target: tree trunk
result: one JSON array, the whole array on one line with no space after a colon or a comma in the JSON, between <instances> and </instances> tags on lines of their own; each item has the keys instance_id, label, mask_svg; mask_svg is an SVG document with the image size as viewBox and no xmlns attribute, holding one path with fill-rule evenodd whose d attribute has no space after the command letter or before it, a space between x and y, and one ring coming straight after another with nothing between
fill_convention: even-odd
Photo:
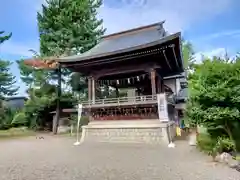
<instances>
[{"instance_id":1,"label":"tree trunk","mask_svg":"<svg viewBox=\"0 0 240 180\"><path fill-rule=\"evenodd\" d=\"M58 70L57 74L58 72L58 80L57 95L57 102L56 113L55 117L53 121L53 134L57 134L59 121L61 112L60 102L61 96L61 65L59 64Z\"/></svg>"}]
</instances>

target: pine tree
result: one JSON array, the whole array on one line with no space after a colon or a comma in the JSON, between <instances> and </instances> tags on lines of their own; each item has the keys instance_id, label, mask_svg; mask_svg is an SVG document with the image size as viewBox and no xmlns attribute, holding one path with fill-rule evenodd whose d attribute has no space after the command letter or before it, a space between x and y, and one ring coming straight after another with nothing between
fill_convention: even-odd
<instances>
[{"instance_id":1,"label":"pine tree","mask_svg":"<svg viewBox=\"0 0 240 180\"><path fill-rule=\"evenodd\" d=\"M10 71L10 67L12 63L10 61L0 60L0 95L3 99L4 96L11 96L16 94L19 88L14 85L16 82L15 75L14 77ZM4 31L0 31L0 45L6 41L10 39L12 34L7 35L3 35L4 33Z\"/></svg>"},{"instance_id":2,"label":"pine tree","mask_svg":"<svg viewBox=\"0 0 240 180\"><path fill-rule=\"evenodd\" d=\"M69 55L73 54L82 53L86 51L95 46L99 38L103 35L104 31L102 27L102 20L98 20L96 16L97 14L97 10L101 4L101 0L49 0L47 5L42 5L42 13L38 13L38 23L40 38L40 49L41 55L48 56L63 55L61 54Z\"/></svg>"},{"instance_id":3,"label":"pine tree","mask_svg":"<svg viewBox=\"0 0 240 180\"><path fill-rule=\"evenodd\" d=\"M49 0L47 5L42 5L42 13L38 13L38 23L40 39L40 52L41 56L49 56L72 55L82 53L90 49L95 46L101 36L104 34L105 30L102 26L102 20L97 19L97 10L102 4L101 0ZM84 93L87 86L84 82L80 81L81 77L79 73L73 73L68 84L71 86L73 91L77 90L81 93ZM71 74L66 70L62 70L63 75L68 76ZM56 74L55 72L50 76L56 80ZM77 75L80 79L75 79ZM74 87L72 86L74 83Z\"/></svg>"},{"instance_id":4,"label":"pine tree","mask_svg":"<svg viewBox=\"0 0 240 180\"><path fill-rule=\"evenodd\" d=\"M9 116L9 112L12 110L6 108L3 104L3 102L2 100L7 96L11 96L16 94L19 88L14 85L16 82L15 78L10 71L10 67L12 63L9 61L1 60L0 58L0 129L6 129L10 127L12 117ZM4 35L4 31L0 31L0 45L11 38L12 34L6 35ZM10 114L13 115L13 113Z\"/></svg>"}]
</instances>

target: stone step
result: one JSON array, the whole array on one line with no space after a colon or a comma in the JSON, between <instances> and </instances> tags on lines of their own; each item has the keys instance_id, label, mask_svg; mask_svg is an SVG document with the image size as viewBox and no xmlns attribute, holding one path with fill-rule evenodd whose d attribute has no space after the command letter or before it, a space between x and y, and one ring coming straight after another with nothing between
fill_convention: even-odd
<instances>
[{"instance_id":1,"label":"stone step","mask_svg":"<svg viewBox=\"0 0 240 180\"><path fill-rule=\"evenodd\" d=\"M113 126L112 128L107 127L107 128L102 127L104 126L94 125L88 126L90 125L83 127L83 132L82 137L84 141L101 142L115 142L124 143L122 142L129 143L162 143L163 141L168 143L169 141L168 134L167 136L166 126L151 126L151 125L143 127L129 127L117 127ZM169 132L173 139L174 133L173 135L174 130L170 130ZM170 124L168 125L169 129L175 128Z\"/></svg>"}]
</instances>

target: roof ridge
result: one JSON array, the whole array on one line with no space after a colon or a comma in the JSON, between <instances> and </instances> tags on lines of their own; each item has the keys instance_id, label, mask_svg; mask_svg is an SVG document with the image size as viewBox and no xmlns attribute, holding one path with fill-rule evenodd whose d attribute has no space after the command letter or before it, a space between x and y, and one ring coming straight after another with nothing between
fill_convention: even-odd
<instances>
[{"instance_id":1,"label":"roof ridge","mask_svg":"<svg viewBox=\"0 0 240 180\"><path fill-rule=\"evenodd\" d=\"M159 22L143 26L141 26L127 30L122 31L118 32L103 36L102 38L103 40L106 39L117 37L119 36L128 34L133 33L140 31L146 30L154 27L158 27L158 31L160 27L164 22L165 24L165 20L160 22Z\"/></svg>"}]
</instances>

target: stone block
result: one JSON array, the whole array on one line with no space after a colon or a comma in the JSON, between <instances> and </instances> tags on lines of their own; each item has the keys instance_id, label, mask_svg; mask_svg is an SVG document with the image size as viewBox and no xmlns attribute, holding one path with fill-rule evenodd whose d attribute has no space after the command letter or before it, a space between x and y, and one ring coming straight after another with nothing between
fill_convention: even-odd
<instances>
[{"instance_id":1,"label":"stone block","mask_svg":"<svg viewBox=\"0 0 240 180\"><path fill-rule=\"evenodd\" d=\"M173 124L168 125L167 123L163 123L165 124L156 125L150 124L152 125L146 124L145 124L138 126L138 127L134 125L125 127L125 126L122 127L118 125L117 126L115 125L111 127L107 127L101 126L95 126L93 125L89 126L85 126L84 128L86 132L85 135L85 139L88 141L90 138L90 141L98 141L119 142L132 142L153 143L169 143L169 137L174 137L175 130Z\"/></svg>"}]
</instances>

